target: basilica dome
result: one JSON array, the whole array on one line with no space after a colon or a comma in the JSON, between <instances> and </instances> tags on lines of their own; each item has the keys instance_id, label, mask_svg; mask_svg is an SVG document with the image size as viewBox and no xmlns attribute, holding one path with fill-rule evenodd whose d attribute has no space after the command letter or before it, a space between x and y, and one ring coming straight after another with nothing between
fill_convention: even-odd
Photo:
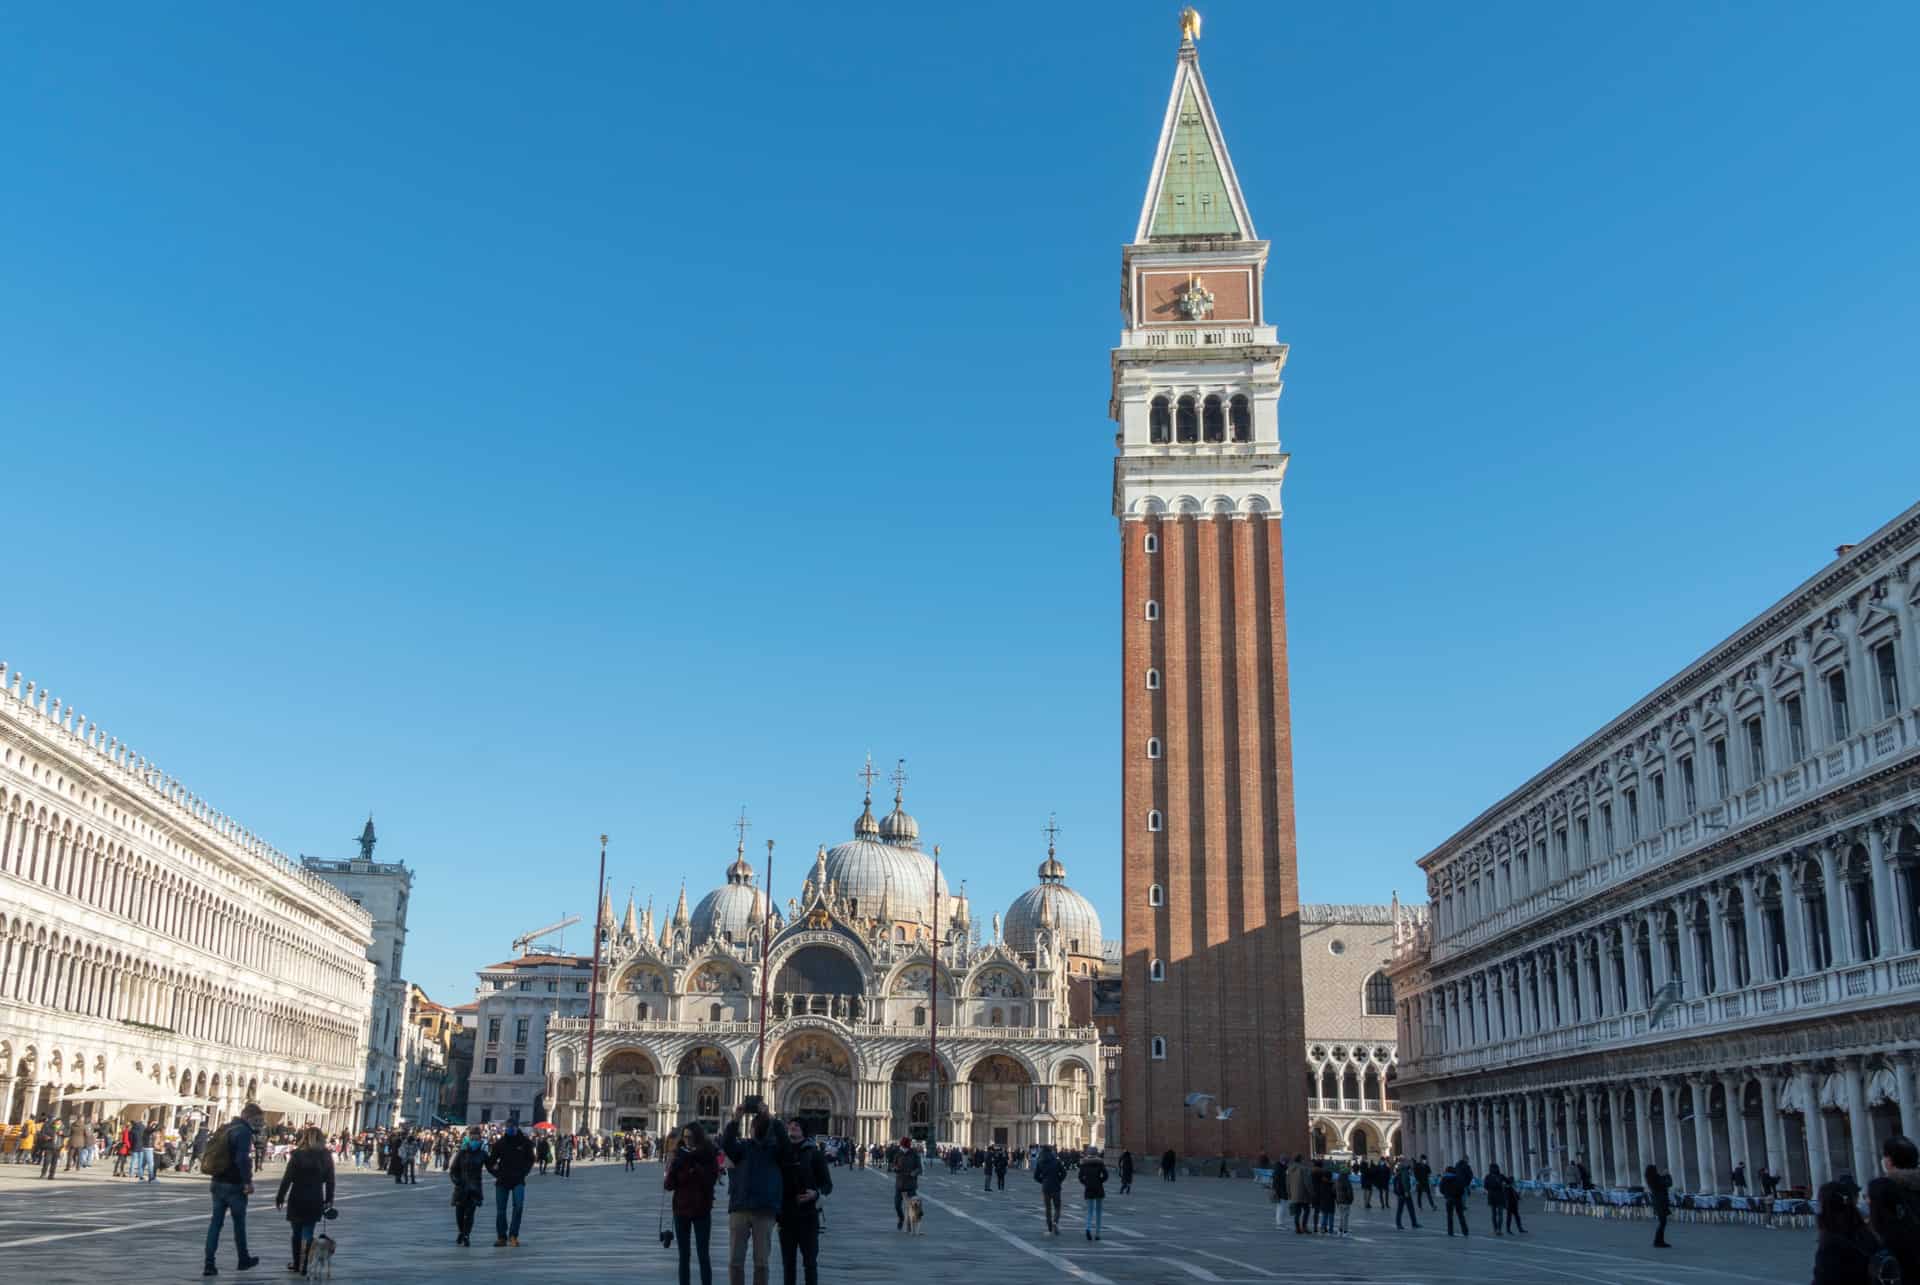
<instances>
[{"instance_id":1,"label":"basilica dome","mask_svg":"<svg viewBox=\"0 0 1920 1285\"><path fill-rule=\"evenodd\" d=\"M737 944L745 942L751 930L765 912L765 905L755 885L752 867L744 861L744 849L736 852L736 860L728 868L726 884L709 892L698 904L691 915L691 943L697 946L716 939Z\"/></svg>"},{"instance_id":2,"label":"basilica dome","mask_svg":"<svg viewBox=\"0 0 1920 1285\"><path fill-rule=\"evenodd\" d=\"M925 920L930 913L935 874L932 859L917 849L918 826L898 805L884 822L874 821L870 796L855 824L853 838L828 850L825 861L826 876L842 898L854 903L856 917L879 916L884 899L894 920ZM939 877L939 890L943 899L951 894L944 874ZM891 838L884 827L894 822Z\"/></svg>"},{"instance_id":3,"label":"basilica dome","mask_svg":"<svg viewBox=\"0 0 1920 1285\"><path fill-rule=\"evenodd\" d=\"M1047 860L1039 867L1040 883L1019 896L1009 908L1002 933L1007 946L1020 953L1034 952L1038 933L1043 924L1052 928L1056 950L1067 954L1093 956L1101 953L1101 928L1098 914L1089 900L1066 885L1064 865L1057 860L1050 843Z\"/></svg>"}]
</instances>

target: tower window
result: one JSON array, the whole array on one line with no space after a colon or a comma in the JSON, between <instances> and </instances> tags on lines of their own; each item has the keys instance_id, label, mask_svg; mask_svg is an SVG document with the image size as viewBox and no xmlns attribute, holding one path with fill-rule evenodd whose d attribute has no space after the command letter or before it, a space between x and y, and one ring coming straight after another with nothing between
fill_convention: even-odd
<instances>
[{"instance_id":1,"label":"tower window","mask_svg":"<svg viewBox=\"0 0 1920 1285\"><path fill-rule=\"evenodd\" d=\"M1163 961L1157 958L1150 961L1149 972L1149 980L1153 982L1160 982L1165 980L1165 971Z\"/></svg>"},{"instance_id":2,"label":"tower window","mask_svg":"<svg viewBox=\"0 0 1920 1285\"><path fill-rule=\"evenodd\" d=\"M1145 619L1151 621L1158 620L1160 614L1157 600L1147 600L1144 606Z\"/></svg>"},{"instance_id":3,"label":"tower window","mask_svg":"<svg viewBox=\"0 0 1920 1285\"><path fill-rule=\"evenodd\" d=\"M1143 544L1144 552L1150 555L1158 553L1160 546L1157 534L1149 533L1144 536Z\"/></svg>"},{"instance_id":4,"label":"tower window","mask_svg":"<svg viewBox=\"0 0 1920 1285\"><path fill-rule=\"evenodd\" d=\"M1249 399L1244 395L1236 395L1231 398L1229 405L1229 416L1232 432L1232 440L1236 442L1250 442L1252 438L1252 425Z\"/></svg>"},{"instance_id":5,"label":"tower window","mask_svg":"<svg viewBox=\"0 0 1920 1285\"><path fill-rule=\"evenodd\" d=\"M1164 444L1171 441L1171 410L1169 400L1165 395L1154 397L1150 406L1150 442L1157 444Z\"/></svg>"},{"instance_id":6,"label":"tower window","mask_svg":"<svg viewBox=\"0 0 1920 1285\"><path fill-rule=\"evenodd\" d=\"M1160 671L1156 668L1149 668L1146 673L1146 686L1148 690L1160 690L1161 684Z\"/></svg>"},{"instance_id":7,"label":"tower window","mask_svg":"<svg viewBox=\"0 0 1920 1285\"><path fill-rule=\"evenodd\" d=\"M1160 907L1165 905L1164 889L1160 884L1157 883L1150 885L1148 898L1150 907Z\"/></svg>"},{"instance_id":8,"label":"tower window","mask_svg":"<svg viewBox=\"0 0 1920 1285\"><path fill-rule=\"evenodd\" d=\"M1163 819L1160 810L1150 810L1148 814L1147 825L1149 832L1160 832L1163 827Z\"/></svg>"},{"instance_id":9,"label":"tower window","mask_svg":"<svg viewBox=\"0 0 1920 1285\"><path fill-rule=\"evenodd\" d=\"M1177 441L1184 443L1192 443L1198 441L1199 419L1195 399L1192 395L1183 395L1178 401L1176 417Z\"/></svg>"},{"instance_id":10,"label":"tower window","mask_svg":"<svg viewBox=\"0 0 1920 1285\"><path fill-rule=\"evenodd\" d=\"M1160 739L1156 737L1147 739L1146 754L1149 759L1160 759L1162 751L1162 747Z\"/></svg>"},{"instance_id":11,"label":"tower window","mask_svg":"<svg viewBox=\"0 0 1920 1285\"><path fill-rule=\"evenodd\" d=\"M1225 421L1223 405L1219 396L1210 394L1205 400L1203 407L1204 440L1209 443L1220 443L1225 441Z\"/></svg>"},{"instance_id":12,"label":"tower window","mask_svg":"<svg viewBox=\"0 0 1920 1285\"><path fill-rule=\"evenodd\" d=\"M1151 1060L1166 1060L1166 1042L1163 1036L1153 1036L1151 1042Z\"/></svg>"}]
</instances>

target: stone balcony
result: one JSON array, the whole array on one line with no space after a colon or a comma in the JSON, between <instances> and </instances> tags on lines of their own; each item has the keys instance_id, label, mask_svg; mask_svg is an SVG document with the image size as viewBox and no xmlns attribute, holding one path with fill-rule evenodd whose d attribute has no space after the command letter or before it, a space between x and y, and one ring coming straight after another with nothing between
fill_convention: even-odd
<instances>
[{"instance_id":1,"label":"stone balcony","mask_svg":"<svg viewBox=\"0 0 1920 1285\"><path fill-rule=\"evenodd\" d=\"M1644 873L1654 866L1803 804L1808 797L1911 754L1920 741L1920 711L1910 710L1860 732L1754 784L1711 803L1583 869L1496 910L1473 925L1444 937L1434 930L1426 962L1436 966L1556 911L1562 912ZM1396 955L1396 963L1417 962L1417 951L1427 944L1410 942Z\"/></svg>"},{"instance_id":2,"label":"stone balcony","mask_svg":"<svg viewBox=\"0 0 1920 1285\"><path fill-rule=\"evenodd\" d=\"M1189 328L1174 327L1123 330L1121 347L1131 349L1163 349L1180 350L1277 344L1276 329L1271 326L1251 326L1244 323L1225 323L1216 325L1199 325Z\"/></svg>"},{"instance_id":3,"label":"stone balcony","mask_svg":"<svg viewBox=\"0 0 1920 1285\"><path fill-rule=\"evenodd\" d=\"M1457 1074L1482 1072L1655 1041L1682 1040L1759 1027L1786 1019L1805 1020L1920 999L1920 951L1893 957L1837 967L1812 975L1759 982L1746 987L1678 1001L1664 1014L1657 1027L1650 1025L1645 1011L1614 1015L1517 1037L1476 1044L1399 1064L1399 1085Z\"/></svg>"},{"instance_id":4,"label":"stone balcony","mask_svg":"<svg viewBox=\"0 0 1920 1285\"><path fill-rule=\"evenodd\" d=\"M596 1038L640 1038L665 1035L726 1036L756 1036L760 1029L758 1022L650 1018L642 1020L599 1020L596 1024ZM977 1043L1044 1040L1091 1044L1099 1042L1098 1031L1094 1027L1072 1028L950 1026L943 1022L937 1033L940 1043L964 1042ZM852 1038L907 1038L920 1041L928 1039L928 1026L918 1025L823 1019L816 1016L810 1020L825 1020L845 1029ZM586 1034L589 1019L584 1017L554 1017L547 1024L549 1039L566 1034ZM770 1019L769 1028L777 1027L783 1019Z\"/></svg>"}]
</instances>

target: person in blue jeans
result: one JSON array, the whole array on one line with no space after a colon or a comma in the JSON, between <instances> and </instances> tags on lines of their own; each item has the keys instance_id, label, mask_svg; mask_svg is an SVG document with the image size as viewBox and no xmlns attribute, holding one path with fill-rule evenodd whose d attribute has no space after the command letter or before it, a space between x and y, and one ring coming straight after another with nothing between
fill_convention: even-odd
<instances>
[{"instance_id":1,"label":"person in blue jeans","mask_svg":"<svg viewBox=\"0 0 1920 1285\"><path fill-rule=\"evenodd\" d=\"M1088 1240L1099 1240L1102 1227L1103 1205L1108 1174L1100 1148L1089 1146L1078 1167L1078 1176L1082 1185L1085 1208L1085 1235Z\"/></svg>"},{"instance_id":2,"label":"person in blue jeans","mask_svg":"<svg viewBox=\"0 0 1920 1285\"><path fill-rule=\"evenodd\" d=\"M531 1139L519 1129L517 1122L510 1121L499 1139L492 1144L486 1166L495 1180L496 1246L518 1246L526 1192L526 1179L534 1164L534 1149ZM508 1218L509 1201L512 1208L511 1223Z\"/></svg>"},{"instance_id":3,"label":"person in blue jeans","mask_svg":"<svg viewBox=\"0 0 1920 1285\"><path fill-rule=\"evenodd\" d=\"M253 1190L254 1137L264 1122L264 1114L258 1104L248 1103L239 1116L211 1140L210 1149L219 1148L220 1166L211 1176L210 1191L212 1209L205 1245L203 1276L217 1276L216 1258L222 1227L231 1214L234 1243L238 1258L237 1270L245 1272L256 1266L260 1260L248 1254L245 1227L247 1200Z\"/></svg>"}]
</instances>

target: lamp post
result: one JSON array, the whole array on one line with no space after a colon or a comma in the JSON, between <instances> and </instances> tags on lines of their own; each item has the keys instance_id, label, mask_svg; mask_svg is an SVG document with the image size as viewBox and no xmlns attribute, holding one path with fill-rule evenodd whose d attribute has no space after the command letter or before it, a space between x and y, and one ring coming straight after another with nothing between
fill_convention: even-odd
<instances>
[{"instance_id":1,"label":"lamp post","mask_svg":"<svg viewBox=\"0 0 1920 1285\"><path fill-rule=\"evenodd\" d=\"M935 1137L935 1120L937 1116L937 1089L939 1065L937 1055L938 997L941 936L939 913L939 860L941 848L936 844L933 850L932 917L930 928L932 964L929 985L929 1101L927 1131L928 1155L932 1157Z\"/></svg>"}]
</instances>

